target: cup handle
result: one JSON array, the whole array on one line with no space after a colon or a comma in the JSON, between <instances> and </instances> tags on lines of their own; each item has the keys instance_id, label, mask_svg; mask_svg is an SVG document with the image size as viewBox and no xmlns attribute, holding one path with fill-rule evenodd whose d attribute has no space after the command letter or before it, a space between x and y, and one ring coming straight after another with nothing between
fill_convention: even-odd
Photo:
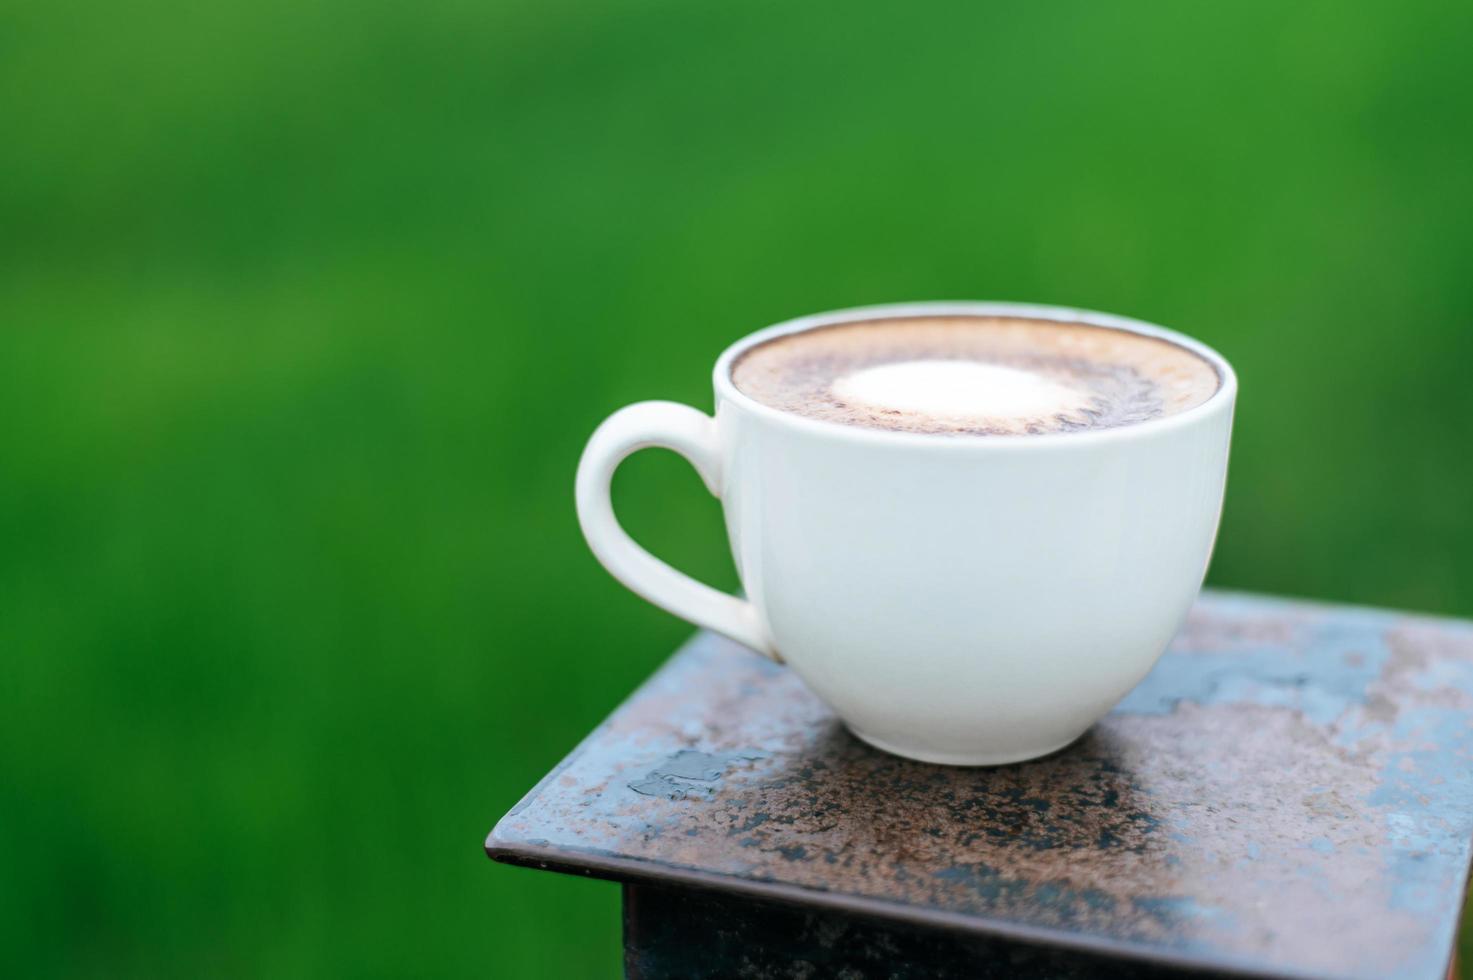
<instances>
[{"instance_id":1,"label":"cup handle","mask_svg":"<svg viewBox=\"0 0 1473 980\"><path fill-rule=\"evenodd\" d=\"M613 473L626 457L643 448L658 447L673 450L693 465L712 494L720 497L721 460L714 419L690 407L672 402L652 401L628 405L605 420L594 433L581 456L576 479L576 505L581 528L594 555L615 578L638 595L673 614L732 639L780 663L781 659L771 644L751 601L722 593L679 572L638 545L620 526L611 506L610 489Z\"/></svg>"}]
</instances>

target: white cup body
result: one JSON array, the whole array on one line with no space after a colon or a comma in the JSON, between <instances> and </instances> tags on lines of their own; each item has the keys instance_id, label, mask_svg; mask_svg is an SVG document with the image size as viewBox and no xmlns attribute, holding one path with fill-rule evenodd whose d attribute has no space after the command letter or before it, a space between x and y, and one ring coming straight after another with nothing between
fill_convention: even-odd
<instances>
[{"instance_id":1,"label":"white cup body","mask_svg":"<svg viewBox=\"0 0 1473 980\"><path fill-rule=\"evenodd\" d=\"M935 303L867 308L808 317L754 334L723 353L715 373L719 486L730 542L742 585L773 650L864 740L898 755L948 764L1000 764L1047 754L1075 740L1146 675L1178 629L1203 581L1222 505L1236 381L1223 358L1188 338L1134 320L1068 309L988 303ZM1093 324L1163 337L1195 351L1216 366L1222 386L1207 402L1180 414L1120 428L1034 436L958 437L883 431L804 418L757 403L734 388L729 369L744 350L781 334L865 318L953 314L1014 315Z\"/></svg>"}]
</instances>

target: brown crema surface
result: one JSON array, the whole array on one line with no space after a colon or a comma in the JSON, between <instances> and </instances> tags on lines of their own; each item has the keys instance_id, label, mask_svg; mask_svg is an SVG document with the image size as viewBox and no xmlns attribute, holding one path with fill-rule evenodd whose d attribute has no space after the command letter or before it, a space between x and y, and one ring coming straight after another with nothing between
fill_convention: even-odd
<instances>
[{"instance_id":1,"label":"brown crema surface","mask_svg":"<svg viewBox=\"0 0 1473 980\"><path fill-rule=\"evenodd\" d=\"M973 316L926 316L870 320L820 327L768 341L744 352L732 367L732 381L741 392L765 405L806 417L870 428L938 434L1026 435L1120 427L1182 412L1208 401L1222 382L1211 363L1176 343L1119 329L1034 318ZM1025 371L1082 392L1077 405L1052 415L985 417L948 415L845 400L835 389L839 382L862 371L884 365L927 361L968 361Z\"/></svg>"}]
</instances>

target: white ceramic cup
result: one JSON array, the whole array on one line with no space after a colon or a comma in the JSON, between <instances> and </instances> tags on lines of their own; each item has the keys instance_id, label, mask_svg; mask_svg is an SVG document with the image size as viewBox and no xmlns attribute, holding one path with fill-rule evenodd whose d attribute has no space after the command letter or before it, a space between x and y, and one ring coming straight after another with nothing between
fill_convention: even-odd
<instances>
[{"instance_id":1,"label":"white ceramic cup","mask_svg":"<svg viewBox=\"0 0 1473 980\"><path fill-rule=\"evenodd\" d=\"M580 461L575 495L581 527L597 559L630 590L677 615L787 664L863 741L900 756L953 765L1003 764L1051 753L1079 737L1147 674L1180 626L1204 578L1220 515L1237 383L1224 358L1194 340L1156 326L1102 313L1021 304L948 302L868 307L809 316L764 329L728 347L714 366L716 417L671 402L644 402L618 410L595 431ZM737 390L729 372L744 351L773 338L822 326L881 317L1007 315L1095 325L1169 340L1207 359L1221 379L1210 399L1184 412L1114 429L1003 437L948 436L880 430L806 418L761 404ZM723 503L727 530L746 598L724 594L683 575L638 546L617 524L608 492L619 461L645 447L668 447L688 459Z\"/></svg>"}]
</instances>

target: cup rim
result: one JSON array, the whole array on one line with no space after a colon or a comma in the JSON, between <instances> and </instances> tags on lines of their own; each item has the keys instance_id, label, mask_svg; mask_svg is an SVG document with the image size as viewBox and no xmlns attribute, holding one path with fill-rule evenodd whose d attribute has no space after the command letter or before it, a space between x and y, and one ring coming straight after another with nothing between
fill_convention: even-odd
<instances>
[{"instance_id":1,"label":"cup rim","mask_svg":"<svg viewBox=\"0 0 1473 980\"><path fill-rule=\"evenodd\" d=\"M1005 301L927 301L863 306L812 314L783 321L743 337L723 350L712 372L719 410L722 403L733 405L773 423L789 426L828 438L854 442L895 445L906 444L938 449L978 451L1057 449L1138 438L1184 427L1232 408L1237 390L1236 374L1223 355L1195 339L1156 324L1104 312L1068 307ZM873 320L930 316L1007 316L1116 329L1173 343L1205 359L1219 375L1219 388L1202 403L1175 414L1112 428L1001 436L992 438L968 438L950 434L880 429L803 416L767 405L741 392L732 380L731 369L738 358L754 347L780 337L829 326Z\"/></svg>"}]
</instances>

